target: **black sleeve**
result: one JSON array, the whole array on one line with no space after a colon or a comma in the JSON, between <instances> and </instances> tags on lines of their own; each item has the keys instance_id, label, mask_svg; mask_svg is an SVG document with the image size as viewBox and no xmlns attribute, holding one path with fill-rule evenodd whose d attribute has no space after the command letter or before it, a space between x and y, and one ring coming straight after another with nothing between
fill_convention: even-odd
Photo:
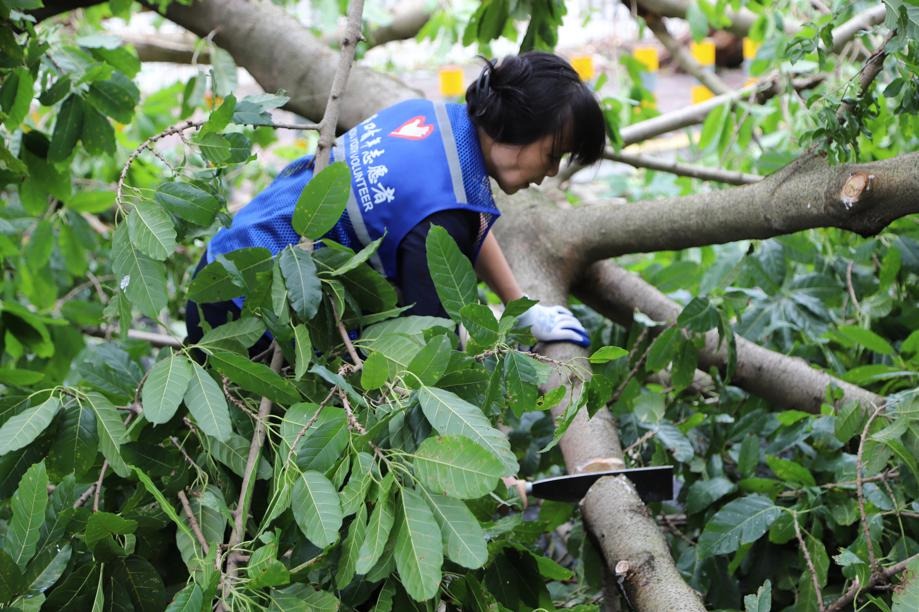
<instances>
[{"instance_id":1,"label":"black sleeve","mask_svg":"<svg viewBox=\"0 0 919 612\"><path fill-rule=\"evenodd\" d=\"M438 212L433 214L414 227L404 238L397 250L397 276L395 283L400 295L400 304L414 306L405 314L447 317L438 297L427 266L426 249L425 240L432 224L444 227L467 258L473 259L477 235L480 227L480 215L475 212L456 209Z\"/></svg>"}]
</instances>

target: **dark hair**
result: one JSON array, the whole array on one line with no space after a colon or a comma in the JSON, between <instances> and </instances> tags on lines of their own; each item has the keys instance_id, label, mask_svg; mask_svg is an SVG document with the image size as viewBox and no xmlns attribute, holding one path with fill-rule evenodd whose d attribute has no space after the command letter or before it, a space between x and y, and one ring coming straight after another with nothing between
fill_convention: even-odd
<instances>
[{"instance_id":1,"label":"dark hair","mask_svg":"<svg viewBox=\"0 0 919 612\"><path fill-rule=\"evenodd\" d=\"M507 56L499 62L487 59L478 79L466 89L467 111L473 123L497 142L509 144L529 144L549 134L555 134L555 147L559 150L564 141L568 139L573 160L583 165L593 164L601 157L605 146L605 123L602 112L594 95L567 61L554 54L542 52L530 52L515 56Z\"/></svg>"}]
</instances>

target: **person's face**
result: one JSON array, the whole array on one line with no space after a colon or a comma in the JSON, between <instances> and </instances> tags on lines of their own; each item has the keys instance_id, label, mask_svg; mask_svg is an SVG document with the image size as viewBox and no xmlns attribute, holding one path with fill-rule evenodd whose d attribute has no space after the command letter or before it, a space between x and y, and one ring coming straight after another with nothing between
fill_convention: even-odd
<instances>
[{"instance_id":1,"label":"person's face","mask_svg":"<svg viewBox=\"0 0 919 612\"><path fill-rule=\"evenodd\" d=\"M550 133L538 140L526 145L516 145L500 143L492 141L485 151L486 167L490 176L496 180L501 190L507 194L512 194L532 184L540 184L546 176L553 177L558 173L561 156L554 145L556 136Z\"/></svg>"}]
</instances>

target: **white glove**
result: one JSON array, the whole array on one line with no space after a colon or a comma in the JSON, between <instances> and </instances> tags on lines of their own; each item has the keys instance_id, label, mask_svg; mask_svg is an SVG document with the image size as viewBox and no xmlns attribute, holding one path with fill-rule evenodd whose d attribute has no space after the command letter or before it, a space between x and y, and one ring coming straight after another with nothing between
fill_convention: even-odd
<instances>
[{"instance_id":1,"label":"white glove","mask_svg":"<svg viewBox=\"0 0 919 612\"><path fill-rule=\"evenodd\" d=\"M525 327L529 327L534 337L541 342L564 341L571 342L583 347L589 346L590 342L587 332L581 324L568 309L562 306L546 306L535 304L518 318L518 323Z\"/></svg>"}]
</instances>

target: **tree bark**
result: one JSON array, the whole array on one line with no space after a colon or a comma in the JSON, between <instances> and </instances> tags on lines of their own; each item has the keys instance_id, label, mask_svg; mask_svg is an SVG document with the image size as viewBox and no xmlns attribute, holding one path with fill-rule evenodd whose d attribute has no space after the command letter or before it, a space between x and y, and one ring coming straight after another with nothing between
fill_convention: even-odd
<instances>
[{"instance_id":1,"label":"tree bark","mask_svg":"<svg viewBox=\"0 0 919 612\"><path fill-rule=\"evenodd\" d=\"M280 7L263 0L198 0L188 7L172 1L165 12L169 19L200 36L215 32L215 43L232 55L239 65L247 69L266 92L286 91L290 98L286 108L318 123L322 117L337 65L338 53L314 38L309 31ZM343 130L354 125L377 110L411 97L421 97L420 93L394 78L358 65L354 68L344 95L338 126Z\"/></svg>"},{"instance_id":2,"label":"tree bark","mask_svg":"<svg viewBox=\"0 0 919 612\"><path fill-rule=\"evenodd\" d=\"M733 378L730 382L778 406L798 409L817 413L824 402L826 389L831 385L844 391L844 401L856 401L866 409L884 402L882 397L816 369L803 360L769 350L736 335L736 367ZM675 322L681 308L658 290L637 276L609 262L599 262L591 265L574 288L574 294L602 314L623 325L631 325L633 311L639 311L658 321ZM704 369L715 367L724 372L727 362L726 347L719 340L717 332L713 331L706 334L704 347L699 354L699 366Z\"/></svg>"}]
</instances>

